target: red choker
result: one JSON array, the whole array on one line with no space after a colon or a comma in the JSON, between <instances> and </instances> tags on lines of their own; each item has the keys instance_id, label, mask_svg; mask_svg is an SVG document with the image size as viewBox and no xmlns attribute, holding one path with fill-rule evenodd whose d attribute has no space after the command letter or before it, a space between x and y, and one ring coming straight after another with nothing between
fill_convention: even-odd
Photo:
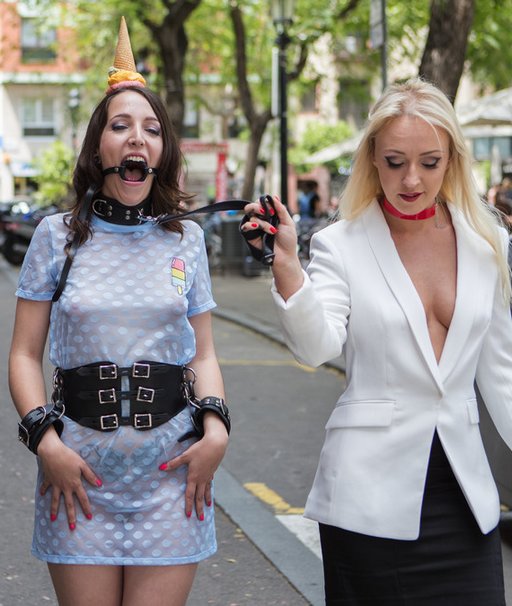
<instances>
[{"instance_id":1,"label":"red choker","mask_svg":"<svg viewBox=\"0 0 512 606\"><path fill-rule=\"evenodd\" d=\"M436 204L419 212L415 214L405 214L396 209L386 198L383 198L382 203L383 208L392 215L401 219L412 220L422 220L430 218L435 215L436 209Z\"/></svg>"}]
</instances>

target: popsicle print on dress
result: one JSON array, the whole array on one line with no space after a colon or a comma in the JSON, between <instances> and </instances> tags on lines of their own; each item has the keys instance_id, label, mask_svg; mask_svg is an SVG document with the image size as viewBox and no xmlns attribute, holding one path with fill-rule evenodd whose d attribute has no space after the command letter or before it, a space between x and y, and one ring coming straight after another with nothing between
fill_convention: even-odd
<instances>
[{"instance_id":1,"label":"popsicle print on dress","mask_svg":"<svg viewBox=\"0 0 512 606\"><path fill-rule=\"evenodd\" d=\"M171 261L171 269L172 285L176 286L178 294L181 295L183 294L186 284L185 261L180 258L174 257Z\"/></svg>"}]
</instances>

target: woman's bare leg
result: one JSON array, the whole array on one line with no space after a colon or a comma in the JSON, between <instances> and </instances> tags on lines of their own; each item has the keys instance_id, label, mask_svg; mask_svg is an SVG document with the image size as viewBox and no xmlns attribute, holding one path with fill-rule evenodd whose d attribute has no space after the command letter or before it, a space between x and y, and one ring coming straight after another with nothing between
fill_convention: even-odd
<instances>
[{"instance_id":1,"label":"woman's bare leg","mask_svg":"<svg viewBox=\"0 0 512 606\"><path fill-rule=\"evenodd\" d=\"M189 564L187 565L163 566L127 566L124 570L124 585L122 606L185 606L197 568L197 564Z\"/></svg>"},{"instance_id":2,"label":"woman's bare leg","mask_svg":"<svg viewBox=\"0 0 512 606\"><path fill-rule=\"evenodd\" d=\"M50 574L57 596L59 606L122 606L122 592L123 568L119 566L76 565L48 564Z\"/></svg>"}]
</instances>

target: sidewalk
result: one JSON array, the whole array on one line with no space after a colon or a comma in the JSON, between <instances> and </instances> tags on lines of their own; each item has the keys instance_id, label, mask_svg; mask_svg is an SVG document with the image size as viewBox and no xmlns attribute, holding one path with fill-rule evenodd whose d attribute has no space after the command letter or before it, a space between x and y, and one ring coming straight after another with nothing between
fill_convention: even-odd
<instances>
[{"instance_id":1,"label":"sidewalk","mask_svg":"<svg viewBox=\"0 0 512 606\"><path fill-rule=\"evenodd\" d=\"M272 279L270 269L266 275L254 277L247 277L235 272L218 275L212 275L212 286L214 298L217 304L217 308L213 310L213 314L219 317L239 324L255 331L281 344L285 344L282 332L277 319L275 308L270 290ZM344 372L344 362L342 358L328 362L324 365Z\"/></svg>"}]
</instances>

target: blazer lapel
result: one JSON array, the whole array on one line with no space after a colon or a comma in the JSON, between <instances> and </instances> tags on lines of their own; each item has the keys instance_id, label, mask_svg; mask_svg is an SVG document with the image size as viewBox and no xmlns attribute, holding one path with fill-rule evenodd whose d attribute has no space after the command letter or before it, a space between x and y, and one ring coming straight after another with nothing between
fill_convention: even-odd
<instances>
[{"instance_id":1,"label":"blazer lapel","mask_svg":"<svg viewBox=\"0 0 512 606\"><path fill-rule=\"evenodd\" d=\"M387 224L377 201L375 199L362 217L368 238L369 244L374 254L381 271L389 287L403 311L423 357L440 391L444 393L443 384L438 364L434 353L429 334L424 309L419 296L399 256L393 241Z\"/></svg>"}]
</instances>

